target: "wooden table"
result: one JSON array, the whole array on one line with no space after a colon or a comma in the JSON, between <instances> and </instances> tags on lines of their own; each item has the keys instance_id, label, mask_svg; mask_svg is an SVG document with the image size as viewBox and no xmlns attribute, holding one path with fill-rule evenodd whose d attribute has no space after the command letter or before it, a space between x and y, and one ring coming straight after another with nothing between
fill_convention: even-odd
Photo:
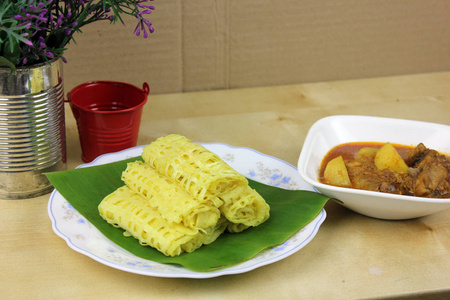
<instances>
[{"instance_id":1,"label":"wooden table","mask_svg":"<svg viewBox=\"0 0 450 300\"><path fill-rule=\"evenodd\" d=\"M341 299L398 296L422 296L450 298L450 209L421 219L402 221L385 221L369 218L350 211L333 202L326 204L327 218L315 238L303 249L282 261L242 274L206 279L179 279L150 277L129 273L111 268L73 250L53 232L47 210L49 194L34 199L18 200L0 200L0 294L2 299L287 299ZM450 72L320 83L151 96L143 114L139 144L148 144L156 138L169 133L180 133L198 142L219 142L252 148L295 165L308 130L313 123L322 117L339 114L352 114L391 117L434 122L450 125ZM66 107L68 158L68 169L81 164L78 134L71 110Z\"/></svg>"}]
</instances>

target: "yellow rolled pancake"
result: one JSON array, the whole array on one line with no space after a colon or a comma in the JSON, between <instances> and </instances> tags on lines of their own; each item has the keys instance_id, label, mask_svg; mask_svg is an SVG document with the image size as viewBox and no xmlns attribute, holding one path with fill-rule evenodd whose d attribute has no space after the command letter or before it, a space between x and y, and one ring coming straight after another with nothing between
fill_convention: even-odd
<instances>
[{"instance_id":1,"label":"yellow rolled pancake","mask_svg":"<svg viewBox=\"0 0 450 300\"><path fill-rule=\"evenodd\" d=\"M100 215L109 223L116 227L119 227L125 230L124 235L129 235L139 240L140 244L150 246L158 250L167 256L176 256L184 252L191 252L200 247L203 243L202 236L205 234L201 232L194 234L187 234L184 226L176 223L171 223L162 217L157 208L149 205L149 200L134 192L126 186L119 188L104 198L98 207Z\"/></svg>"},{"instance_id":2,"label":"yellow rolled pancake","mask_svg":"<svg viewBox=\"0 0 450 300\"><path fill-rule=\"evenodd\" d=\"M182 187L179 183L168 177L157 172L154 168L147 164L140 161L128 163L126 170L122 174L122 179L128 187L148 200L151 206L156 208L162 216L170 222L179 223L190 229L199 230L203 231L217 223L220 217L220 211L211 200L200 199L196 199Z\"/></svg>"},{"instance_id":3,"label":"yellow rolled pancake","mask_svg":"<svg viewBox=\"0 0 450 300\"><path fill-rule=\"evenodd\" d=\"M149 145L143 148L142 158L150 165L155 168L158 172L176 180L192 195L198 199L214 198L219 195L239 185L248 185L247 179L229 166L218 156L201 145L195 143L181 135L175 134L172 134L159 138Z\"/></svg>"},{"instance_id":4,"label":"yellow rolled pancake","mask_svg":"<svg viewBox=\"0 0 450 300\"><path fill-rule=\"evenodd\" d=\"M238 233L243 231L250 227L250 226L245 225L241 223L236 223L228 222L227 224L227 228L226 228L228 232L233 233Z\"/></svg>"},{"instance_id":5,"label":"yellow rolled pancake","mask_svg":"<svg viewBox=\"0 0 450 300\"><path fill-rule=\"evenodd\" d=\"M245 229L245 226L249 227L252 226L258 226L269 218L270 214L270 207L263 198L257 191L247 185L245 186L239 186L230 191L219 196L218 198L223 201L223 205L219 208L228 221L236 224L228 226L228 230L232 232L239 232Z\"/></svg>"},{"instance_id":6,"label":"yellow rolled pancake","mask_svg":"<svg viewBox=\"0 0 450 300\"><path fill-rule=\"evenodd\" d=\"M199 243L202 245L206 245L211 243L215 241L227 228L228 223L225 217L221 215L221 217L217 223L206 230L195 235L195 237L192 242L185 245L184 244L183 250L188 253L190 253L197 249L197 244Z\"/></svg>"}]
</instances>

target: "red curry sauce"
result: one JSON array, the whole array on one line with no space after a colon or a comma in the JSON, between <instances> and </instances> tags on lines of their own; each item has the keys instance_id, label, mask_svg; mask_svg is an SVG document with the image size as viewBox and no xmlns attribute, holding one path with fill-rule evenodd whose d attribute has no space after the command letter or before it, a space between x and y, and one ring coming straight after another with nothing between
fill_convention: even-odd
<instances>
[{"instance_id":1,"label":"red curry sauce","mask_svg":"<svg viewBox=\"0 0 450 300\"><path fill-rule=\"evenodd\" d=\"M338 145L333 148L326 154L321 163L319 174L319 181L323 183L323 177L324 171L329 161L337 157L342 156L344 160L347 159L353 159L361 148L369 147L378 149L382 147L385 143L379 142L352 142ZM399 154L402 158L405 158L407 152L415 148L415 146L410 146L392 143L391 143L396 149Z\"/></svg>"},{"instance_id":2,"label":"red curry sauce","mask_svg":"<svg viewBox=\"0 0 450 300\"><path fill-rule=\"evenodd\" d=\"M326 155L322 161L319 173L319 181L326 184L323 179L325 168L330 160L340 156L344 159L353 188L374 191L414 196L436 198L450 198L450 157L428 148L422 143L416 146L409 146L391 143L408 166L407 173L399 173L386 169L378 170L370 160L364 159L356 159L356 155L361 148L368 147L380 149L385 143L371 142L354 142L339 145L330 150Z\"/></svg>"}]
</instances>

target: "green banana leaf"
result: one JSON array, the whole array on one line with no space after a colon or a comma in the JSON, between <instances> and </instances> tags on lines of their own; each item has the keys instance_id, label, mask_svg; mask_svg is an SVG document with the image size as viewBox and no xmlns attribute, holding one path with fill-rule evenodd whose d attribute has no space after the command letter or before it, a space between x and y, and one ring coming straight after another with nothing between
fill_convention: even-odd
<instances>
[{"instance_id":1,"label":"green banana leaf","mask_svg":"<svg viewBox=\"0 0 450 300\"><path fill-rule=\"evenodd\" d=\"M184 253L176 257L168 257L153 248L141 246L137 240L131 237L124 237L122 229L113 227L100 217L97 207L104 197L124 184L121 180L121 174L128 162L142 159L137 157L103 165L49 173L45 174L59 193L82 215L112 241L128 251L139 257L160 263L180 265L188 269L199 272L205 272L212 271L239 263L250 259L263 250L281 244L316 217L330 198L315 192L295 190L287 190L266 185L249 179L249 184L261 194L270 206L270 217L265 223L237 234L224 233L212 244L201 247L192 253Z\"/></svg>"}]
</instances>

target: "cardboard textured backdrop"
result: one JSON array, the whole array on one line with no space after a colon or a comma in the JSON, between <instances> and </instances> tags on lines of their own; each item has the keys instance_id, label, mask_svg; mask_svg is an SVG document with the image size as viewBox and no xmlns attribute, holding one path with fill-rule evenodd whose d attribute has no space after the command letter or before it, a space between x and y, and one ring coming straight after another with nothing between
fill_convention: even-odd
<instances>
[{"instance_id":1,"label":"cardboard textured backdrop","mask_svg":"<svg viewBox=\"0 0 450 300\"><path fill-rule=\"evenodd\" d=\"M261 0L154 0L153 5L157 8L150 17L156 30L149 38L136 37L133 33L136 21L133 17L125 17L126 27L119 23L112 25L106 22L98 22L85 27L82 34L76 34L76 44L72 43L66 53L68 63L64 65L65 92L83 82L93 80L113 80L129 82L141 86L144 81L149 83L153 94L288 84L397 75L450 70L450 0L342 0L338 1L316 0L285 0L281 1Z\"/></svg>"}]
</instances>

